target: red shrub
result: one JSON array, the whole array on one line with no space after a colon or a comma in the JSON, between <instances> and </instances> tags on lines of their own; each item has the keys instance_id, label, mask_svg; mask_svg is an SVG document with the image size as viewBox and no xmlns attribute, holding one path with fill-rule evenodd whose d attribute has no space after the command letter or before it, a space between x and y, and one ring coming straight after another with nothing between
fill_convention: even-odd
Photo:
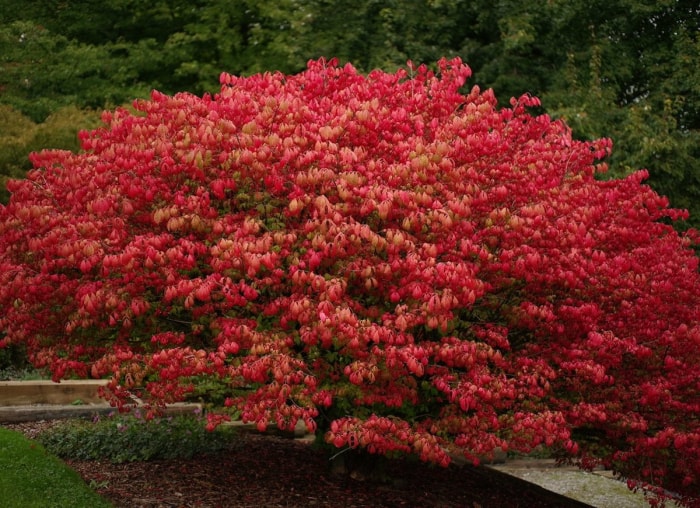
<instances>
[{"instance_id":1,"label":"red shrub","mask_svg":"<svg viewBox=\"0 0 700 508\"><path fill-rule=\"evenodd\" d=\"M574 142L565 124L525 112L538 101L525 95L500 111L491 91L459 92L470 70L456 60L440 62L438 77L421 67L408 73L359 75L352 67L319 61L299 75L264 74L243 79L223 74L221 93L213 98L154 93L150 101L136 102L136 114L123 110L104 114L105 128L82 135L81 153L47 151L31 156L35 167L26 180L11 182L12 201L0 211L0 297L3 343L25 343L35 364L50 366L57 380L67 375L112 376L110 400L122 405L134 391L157 405L182 399L195 376L213 376L231 385L230 404L240 409L245 420L291 428L300 418L337 447L363 447L373 453L409 452L446 465L453 450L473 459L499 448L526 452L543 443L579 459L585 467L601 461L624 475L691 496L700 491L700 371L699 280L691 239L674 232L668 221L682 215L644 184L641 170L623 180L598 181L611 142Z\"/></svg>"}]
</instances>

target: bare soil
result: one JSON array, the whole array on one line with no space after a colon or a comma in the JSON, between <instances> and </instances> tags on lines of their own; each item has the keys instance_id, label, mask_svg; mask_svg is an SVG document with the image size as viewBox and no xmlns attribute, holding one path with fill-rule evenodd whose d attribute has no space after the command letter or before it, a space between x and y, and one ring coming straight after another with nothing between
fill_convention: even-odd
<instances>
[{"instance_id":1,"label":"bare soil","mask_svg":"<svg viewBox=\"0 0 700 508\"><path fill-rule=\"evenodd\" d=\"M142 508L209 508L338 507L353 508L368 507L503 508L584 507L588 505L564 497L522 480L487 467L459 466L445 469L410 460L392 461L387 465L381 482L365 478L358 474L334 474L327 455L305 443L279 436L242 433L239 440L224 452L190 459L113 464L107 461L67 461L88 483L117 507ZM28 422L6 425L33 438L51 422Z\"/></svg>"}]
</instances>

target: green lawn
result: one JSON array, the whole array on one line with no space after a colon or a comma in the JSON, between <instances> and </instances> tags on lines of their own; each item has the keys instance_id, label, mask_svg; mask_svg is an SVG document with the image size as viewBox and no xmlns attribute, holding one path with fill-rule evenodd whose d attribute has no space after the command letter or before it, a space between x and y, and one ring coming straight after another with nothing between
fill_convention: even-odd
<instances>
[{"instance_id":1,"label":"green lawn","mask_svg":"<svg viewBox=\"0 0 700 508\"><path fill-rule=\"evenodd\" d=\"M20 433L0 427L0 505L4 508L98 508L112 506L86 485L79 475L57 458L47 453L41 445L26 438Z\"/></svg>"}]
</instances>

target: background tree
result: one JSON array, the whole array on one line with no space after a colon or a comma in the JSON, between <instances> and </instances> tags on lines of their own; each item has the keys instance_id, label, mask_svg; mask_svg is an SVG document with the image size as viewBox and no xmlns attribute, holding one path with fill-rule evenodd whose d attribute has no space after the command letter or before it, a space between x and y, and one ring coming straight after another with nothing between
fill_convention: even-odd
<instances>
[{"instance_id":1,"label":"background tree","mask_svg":"<svg viewBox=\"0 0 700 508\"><path fill-rule=\"evenodd\" d=\"M0 202L6 202L9 196L5 187L6 182L11 178L21 178L32 166L27 154L47 149L56 148L75 150L79 149L78 130L85 128L96 128L100 123L100 114L89 110L79 109L74 106L66 106L49 115L42 123L37 124L8 105L0 105L0 167L4 168L4 172L0 176Z\"/></svg>"},{"instance_id":2,"label":"background tree","mask_svg":"<svg viewBox=\"0 0 700 508\"><path fill-rule=\"evenodd\" d=\"M61 35L50 32L41 26L28 22L21 21L0 27L0 48L2 52L3 72L0 76L0 84L3 88L2 103L9 105L36 122L41 122L60 108L72 105L81 108L100 108L121 104L131 97L147 93L148 89L131 86L128 67L119 65L118 60L113 58L109 47L88 45L70 40Z\"/></svg>"},{"instance_id":3,"label":"background tree","mask_svg":"<svg viewBox=\"0 0 700 508\"><path fill-rule=\"evenodd\" d=\"M696 211L700 196L700 153L698 149L700 138L700 75L698 71L700 23L700 9L694 1L670 0L662 2L621 1L617 2L562 2L553 18L556 22L550 40L568 58L552 87L541 94L544 102L552 113L565 116L578 136L591 139L604 134L615 141L617 149L611 162L612 174L620 175L639 167L650 168L650 185L670 198L675 205Z\"/></svg>"}]
</instances>

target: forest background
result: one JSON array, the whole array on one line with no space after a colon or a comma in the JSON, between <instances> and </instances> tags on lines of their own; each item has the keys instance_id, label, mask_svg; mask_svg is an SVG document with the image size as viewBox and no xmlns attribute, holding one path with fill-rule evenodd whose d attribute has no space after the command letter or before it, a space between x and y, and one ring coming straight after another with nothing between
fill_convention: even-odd
<instances>
[{"instance_id":1,"label":"forest background","mask_svg":"<svg viewBox=\"0 0 700 508\"><path fill-rule=\"evenodd\" d=\"M649 185L670 198L673 207L690 209L690 219L679 227L700 225L700 8L695 0L121 0L0 0L0 203L8 202L4 182L11 177L22 177L29 168L28 152L45 148L78 149L77 130L98 127L102 110L130 103L133 98L147 97L153 88L168 94L184 91L196 94L217 93L220 72L242 75L278 70L288 74L303 70L309 58L336 57L366 72L376 68L392 71L408 62L433 64L441 57L460 56L474 71L469 84L493 89L503 105L526 92L542 98L542 111L567 121L578 139L612 138L615 144L608 175L618 177L644 167L650 171Z\"/></svg>"}]
</instances>

